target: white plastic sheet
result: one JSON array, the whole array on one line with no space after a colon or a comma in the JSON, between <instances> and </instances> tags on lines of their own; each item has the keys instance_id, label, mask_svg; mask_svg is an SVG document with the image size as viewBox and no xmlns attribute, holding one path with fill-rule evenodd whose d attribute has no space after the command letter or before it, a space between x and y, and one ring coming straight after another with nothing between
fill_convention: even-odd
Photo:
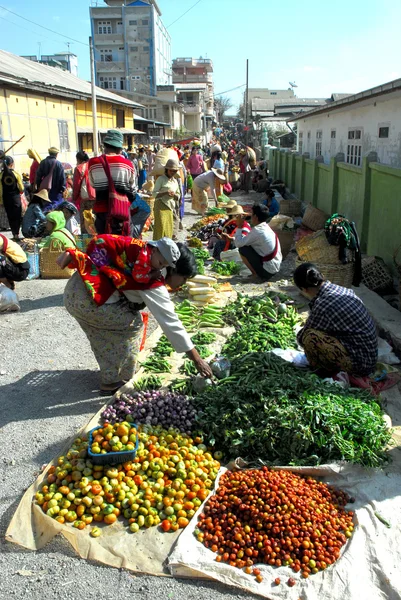
<instances>
[{"instance_id":1,"label":"white plastic sheet","mask_svg":"<svg viewBox=\"0 0 401 600\"><path fill-rule=\"evenodd\" d=\"M296 472L320 477L326 482L344 490L356 499L355 504L349 505L349 509L355 510L356 527L352 538L346 545L341 557L333 566L305 580L287 567L274 568L267 565L258 565L264 578L263 583L257 583L255 577L223 563L215 563L215 555L196 540L193 534L197 524L195 518L181 535L169 559L170 570L174 574L185 576L202 574L229 585L233 585L273 600L341 600L399 600L401 595L401 571L399 567L401 556L400 536L401 532L401 475L399 461L385 471L369 469L347 464L338 464L307 468L290 468ZM391 523L390 529L378 519L375 512ZM291 575L297 582L291 589L286 583ZM273 582L276 577L281 578L281 585L275 586Z\"/></svg>"}]
</instances>

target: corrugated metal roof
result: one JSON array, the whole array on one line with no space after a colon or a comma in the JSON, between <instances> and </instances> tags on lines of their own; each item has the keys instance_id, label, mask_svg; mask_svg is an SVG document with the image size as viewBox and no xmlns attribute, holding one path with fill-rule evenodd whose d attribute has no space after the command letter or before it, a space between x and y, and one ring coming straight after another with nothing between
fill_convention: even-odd
<instances>
[{"instance_id":1,"label":"corrugated metal roof","mask_svg":"<svg viewBox=\"0 0 401 600\"><path fill-rule=\"evenodd\" d=\"M365 100L395 92L400 92L401 88L401 78L400 78L352 95L342 94L337 94L338 96L342 96L342 98L319 107L313 109L295 117L288 119L288 121L295 121L301 118L305 119L320 113L326 112L361 102ZM334 97L335 93L331 96Z\"/></svg>"},{"instance_id":2,"label":"corrugated metal roof","mask_svg":"<svg viewBox=\"0 0 401 600\"><path fill-rule=\"evenodd\" d=\"M49 94L71 97L76 97L91 98L91 83L77 77L66 71L34 62L8 52L0 50L0 81L39 91L45 91ZM113 103L142 108L141 104L136 103L102 88L96 87L96 93L98 98L104 100L108 100Z\"/></svg>"}]
</instances>

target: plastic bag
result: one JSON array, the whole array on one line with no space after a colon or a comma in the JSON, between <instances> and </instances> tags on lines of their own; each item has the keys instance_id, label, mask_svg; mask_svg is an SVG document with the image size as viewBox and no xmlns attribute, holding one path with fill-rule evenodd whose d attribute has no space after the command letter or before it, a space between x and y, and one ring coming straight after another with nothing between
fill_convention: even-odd
<instances>
[{"instance_id":1,"label":"plastic bag","mask_svg":"<svg viewBox=\"0 0 401 600\"><path fill-rule=\"evenodd\" d=\"M168 160L171 159L177 161L177 155L176 151L170 148L164 148L157 153L155 158L155 162L153 168L148 175L153 176L160 176L165 174L165 166Z\"/></svg>"},{"instance_id":2,"label":"plastic bag","mask_svg":"<svg viewBox=\"0 0 401 600\"><path fill-rule=\"evenodd\" d=\"M378 340L378 362L379 362L391 365L392 364L399 364L400 362L399 358L395 355L391 346L384 339L380 338Z\"/></svg>"},{"instance_id":3,"label":"plastic bag","mask_svg":"<svg viewBox=\"0 0 401 600\"><path fill-rule=\"evenodd\" d=\"M16 312L20 311L20 306L17 294L12 290L8 288L5 284L1 283L0 286L0 313L9 312Z\"/></svg>"},{"instance_id":4,"label":"plastic bag","mask_svg":"<svg viewBox=\"0 0 401 600\"><path fill-rule=\"evenodd\" d=\"M269 226L275 231L281 230L285 227L287 227L287 229L293 229L295 225L294 221L291 217L284 215L278 214L271 219L269 223Z\"/></svg>"},{"instance_id":5,"label":"plastic bag","mask_svg":"<svg viewBox=\"0 0 401 600\"><path fill-rule=\"evenodd\" d=\"M228 262L233 261L237 263L241 263L242 265L240 273L243 277L251 274L251 272L242 261L241 256L238 249L236 248L230 250L221 252L220 257L223 262Z\"/></svg>"},{"instance_id":6,"label":"plastic bag","mask_svg":"<svg viewBox=\"0 0 401 600\"><path fill-rule=\"evenodd\" d=\"M217 379L223 379L230 376L231 362L226 358L221 356L215 358L210 364L213 373Z\"/></svg>"}]
</instances>

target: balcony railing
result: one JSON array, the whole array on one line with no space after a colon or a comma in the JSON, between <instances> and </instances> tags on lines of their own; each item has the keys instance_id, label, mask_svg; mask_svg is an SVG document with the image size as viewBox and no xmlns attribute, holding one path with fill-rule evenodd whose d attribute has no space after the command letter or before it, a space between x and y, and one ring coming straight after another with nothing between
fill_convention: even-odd
<instances>
[{"instance_id":1,"label":"balcony railing","mask_svg":"<svg viewBox=\"0 0 401 600\"><path fill-rule=\"evenodd\" d=\"M120 45L124 43L124 38L122 33L102 34L96 34L95 32L94 39L95 45L104 43L113 44L118 44Z\"/></svg>"},{"instance_id":2,"label":"balcony railing","mask_svg":"<svg viewBox=\"0 0 401 600\"><path fill-rule=\"evenodd\" d=\"M107 61L103 62L101 61L97 61L96 64L96 68L98 73L100 72L104 72L121 73L125 72L125 64L124 62L116 61Z\"/></svg>"},{"instance_id":3,"label":"balcony railing","mask_svg":"<svg viewBox=\"0 0 401 600\"><path fill-rule=\"evenodd\" d=\"M213 74L195 75L191 75L177 74L173 73L173 84L188 83L213 83Z\"/></svg>"}]
</instances>

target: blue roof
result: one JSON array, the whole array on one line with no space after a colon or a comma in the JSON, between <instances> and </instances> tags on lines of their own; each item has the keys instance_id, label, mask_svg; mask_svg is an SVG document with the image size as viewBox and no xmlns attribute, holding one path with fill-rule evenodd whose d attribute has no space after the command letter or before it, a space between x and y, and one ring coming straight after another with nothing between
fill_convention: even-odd
<instances>
[{"instance_id":1,"label":"blue roof","mask_svg":"<svg viewBox=\"0 0 401 600\"><path fill-rule=\"evenodd\" d=\"M141 0L137 0L128 4L126 5L129 6L149 6L149 3Z\"/></svg>"}]
</instances>

